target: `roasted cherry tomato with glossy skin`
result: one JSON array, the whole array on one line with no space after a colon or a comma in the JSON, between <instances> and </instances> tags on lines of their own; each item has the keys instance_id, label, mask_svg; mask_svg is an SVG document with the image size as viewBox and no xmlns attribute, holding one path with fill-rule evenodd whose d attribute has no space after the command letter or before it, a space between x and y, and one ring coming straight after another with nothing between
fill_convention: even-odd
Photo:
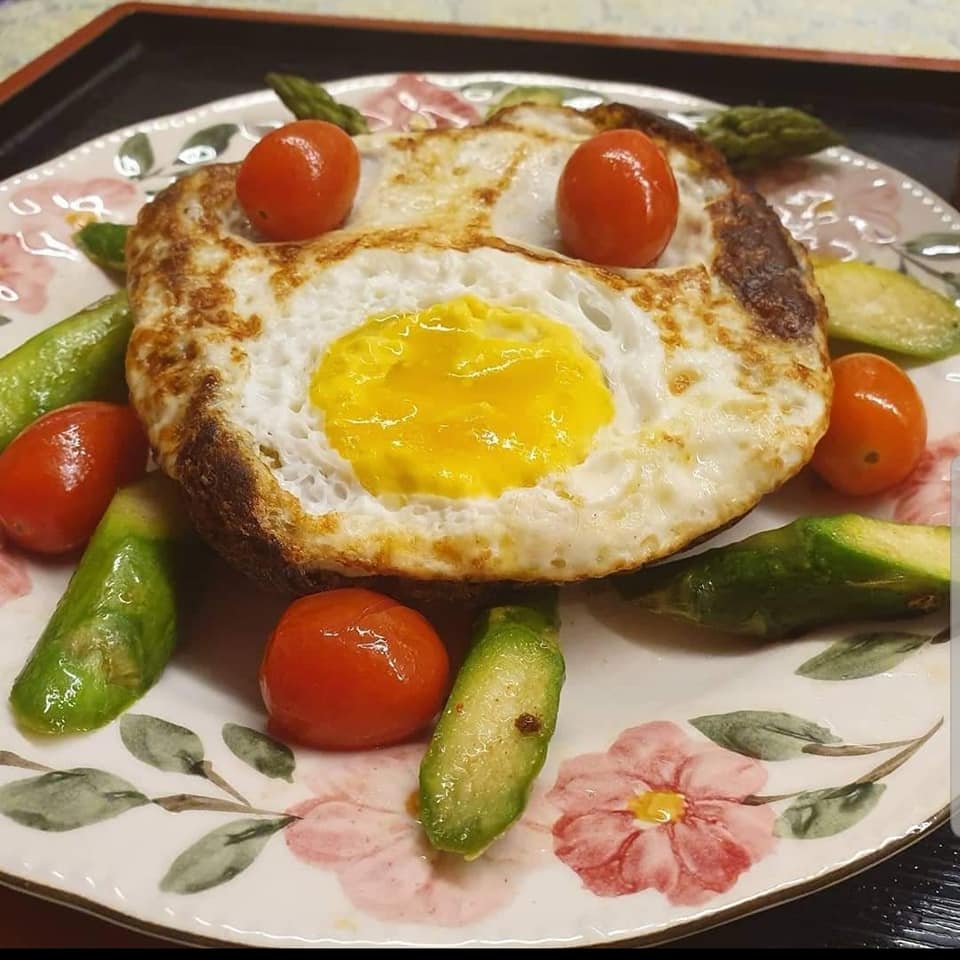
<instances>
[{"instance_id":1,"label":"roasted cherry tomato with glossy skin","mask_svg":"<svg viewBox=\"0 0 960 960\"><path fill-rule=\"evenodd\" d=\"M0 455L0 527L11 540L25 549L46 554L63 554L83 544L89 539L118 488L137 479L145 474L149 449L143 429L131 407L104 402L80 402L43 415L18 435Z\"/></svg>"},{"instance_id":2,"label":"roasted cherry tomato with glossy skin","mask_svg":"<svg viewBox=\"0 0 960 960\"><path fill-rule=\"evenodd\" d=\"M907 477L917 464L925 448L927 425L923 402L910 378L895 364L880 355L856 352L833 361L834 393L829 428L816 448L812 461L813 468L832 487L844 493L855 495L875 494L892 487Z\"/></svg>"},{"instance_id":3,"label":"roasted cherry tomato with glossy skin","mask_svg":"<svg viewBox=\"0 0 960 960\"><path fill-rule=\"evenodd\" d=\"M677 224L679 199L677 185L669 162L654 142L640 131L623 129L604 132L582 143L569 158L559 180L556 201L557 220L564 247L573 256L599 264L624 267L644 267L656 260L668 244Z\"/></svg>"},{"instance_id":4,"label":"roasted cherry tomato with glossy skin","mask_svg":"<svg viewBox=\"0 0 960 960\"><path fill-rule=\"evenodd\" d=\"M421 614L382 594L359 588L344 588L303 597L287 608L270 638L260 667L260 688L269 716L269 729L279 736L314 748L343 750L373 748L402 741L425 727L440 710L448 691L449 663L447 652L433 627Z\"/></svg>"},{"instance_id":5,"label":"roasted cherry tomato with glossy skin","mask_svg":"<svg viewBox=\"0 0 960 960\"><path fill-rule=\"evenodd\" d=\"M241 165L236 181L237 197L253 226L268 239L275 241L298 241L317 236L340 225L350 211L358 186L360 165L358 151L351 137L334 124L318 120L301 120L286 125L268 134L255 145Z\"/></svg>"}]
</instances>

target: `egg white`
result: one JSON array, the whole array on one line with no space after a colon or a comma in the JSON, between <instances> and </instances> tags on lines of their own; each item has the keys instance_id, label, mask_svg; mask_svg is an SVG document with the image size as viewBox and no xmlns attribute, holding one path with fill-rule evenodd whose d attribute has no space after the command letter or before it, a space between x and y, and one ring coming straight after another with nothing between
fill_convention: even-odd
<instances>
[{"instance_id":1,"label":"egg white","mask_svg":"<svg viewBox=\"0 0 960 960\"><path fill-rule=\"evenodd\" d=\"M211 167L185 178L143 212L129 244L131 300L138 316L126 367L133 398L163 468L183 483L205 535L245 570L301 589L331 572L458 580L572 580L627 569L669 553L741 515L805 463L826 424L830 384L822 329L799 341L767 335L716 269L715 205L734 189L728 174L684 152L682 137L667 146L682 200L678 229L656 269L610 271L564 256L552 213L556 184L567 155L597 128L584 116L565 109L523 107L482 128L357 138L363 161L360 193L345 226L301 245L263 245L239 227L232 169ZM600 365L613 399L613 419L597 431L583 462L496 497L373 496L327 439L322 412L309 401L310 380L330 343L379 314L420 310L468 294L492 304L525 308L568 326Z\"/></svg>"},{"instance_id":2,"label":"egg white","mask_svg":"<svg viewBox=\"0 0 960 960\"><path fill-rule=\"evenodd\" d=\"M251 307L270 311L270 323L247 346L247 363L224 415L248 434L269 463L277 482L310 515L338 514L354 536L383 535L385 529L428 540L475 533L522 557L522 566L561 573L568 565L579 570L596 562L626 562L640 541L661 542L670 538L679 513L692 520L715 513L718 502L738 498L754 445L766 446L770 422L750 415L764 411L764 402L736 386L741 358L708 342L688 350L678 362L698 371L699 380L682 398L670 391L667 375L676 365L667 363L658 325L633 301L630 290L617 291L559 263L486 248L463 252L426 248L409 253L367 248L312 274L281 307L267 296L258 304L256 277L233 277L233 288L249 293ZM588 457L577 466L545 476L536 486L510 489L498 497L448 498L424 494L377 496L363 488L349 463L333 449L325 434L323 414L309 400L310 380L329 344L377 313L414 311L470 293L491 303L533 310L574 329L585 350L599 362L614 401L614 419L595 433ZM812 412L798 389L797 424Z\"/></svg>"},{"instance_id":3,"label":"egg white","mask_svg":"<svg viewBox=\"0 0 960 960\"><path fill-rule=\"evenodd\" d=\"M354 526L389 524L430 538L473 529L490 532L502 526L522 526L527 550L539 529L560 526L573 530L582 523L583 500L596 506L615 501L636 481L636 459L630 455L641 428L661 417L663 352L655 324L637 311L628 294L618 294L552 262L536 262L518 254L483 248L467 252L426 249L411 253L364 249L310 277L247 349L247 374L226 414L274 460L273 472L282 488L297 498L308 513L343 512ZM323 414L309 400L310 380L329 344L376 314L420 310L470 293L488 302L535 311L574 330L587 353L599 362L614 401L614 419L596 432L590 454L579 466L546 477L536 486L509 490L497 498L446 498L433 495L375 496L361 486L350 464L332 448L325 434ZM547 562L562 561L552 549Z\"/></svg>"}]
</instances>

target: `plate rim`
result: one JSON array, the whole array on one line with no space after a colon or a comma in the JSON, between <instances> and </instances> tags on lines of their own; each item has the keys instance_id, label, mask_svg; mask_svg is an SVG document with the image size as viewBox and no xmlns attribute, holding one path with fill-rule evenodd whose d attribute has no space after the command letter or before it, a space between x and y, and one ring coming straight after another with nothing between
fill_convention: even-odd
<instances>
[{"instance_id":1,"label":"plate rim","mask_svg":"<svg viewBox=\"0 0 960 960\"><path fill-rule=\"evenodd\" d=\"M650 947L671 943L689 936L703 933L827 889L852 878L890 859L933 833L950 820L950 804L941 808L933 817L902 836L891 838L883 845L821 874L791 883L774 890L649 934L618 939L614 936L567 946L596 947ZM139 934L149 936L174 944L199 947L254 946L248 941L207 936L178 928L155 923L109 907L93 899L8 873L0 868L0 886L104 921ZM306 948L350 948L350 943L332 944L316 943ZM526 944L515 943L506 945L522 949ZM453 946L436 944L441 950ZM357 944L363 950L369 945Z\"/></svg>"},{"instance_id":2,"label":"plate rim","mask_svg":"<svg viewBox=\"0 0 960 960\"><path fill-rule=\"evenodd\" d=\"M655 946L704 932L828 888L884 862L935 831L950 819L949 803L919 823L842 863L811 876L789 881L779 887L646 934L623 936L616 933L582 941L581 946ZM87 914L121 927L169 942L197 946L252 945L251 940L208 936L178 927L163 925L111 907L97 900L0 869L0 886ZM588 87L610 97L621 93L639 97L676 96L692 103L691 109L716 109L723 105L693 93L649 84L602 80L536 71L425 71L417 73L430 82L444 81L452 87L485 82L501 82L514 85L537 82ZM223 111L270 103L276 96L267 88L258 88L111 129L37 165L15 173L0 182L0 193L20 184L28 175L41 173L61 162L72 163L88 155L90 146L106 145L111 137L148 129L153 133L174 118L213 116ZM386 71L322 81L333 93L363 89L357 82L367 82L372 89L401 75L406 71ZM908 177L895 167L843 146L826 151L833 158L857 157L880 164L902 176ZM911 177L911 184L960 218L960 209ZM188 8L131 3L112 8L107 13L129 7L135 12L174 11ZM336 946L322 940L310 946ZM512 945L520 947L531 945L516 940ZM318 17L322 21L349 19ZM341 942L339 946L364 945ZM0 83L0 95L6 86Z\"/></svg>"}]
</instances>

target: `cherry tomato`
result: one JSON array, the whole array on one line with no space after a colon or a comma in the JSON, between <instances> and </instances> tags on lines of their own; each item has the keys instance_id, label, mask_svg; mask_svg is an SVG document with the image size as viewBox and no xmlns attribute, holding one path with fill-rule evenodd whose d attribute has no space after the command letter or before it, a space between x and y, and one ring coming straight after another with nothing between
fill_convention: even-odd
<instances>
[{"instance_id":1,"label":"cherry tomato","mask_svg":"<svg viewBox=\"0 0 960 960\"><path fill-rule=\"evenodd\" d=\"M923 403L912 381L897 365L879 355L856 352L833 361L834 395L829 428L815 450L811 465L832 487L847 494L860 495L874 494L896 485L913 470L925 448L927 426Z\"/></svg>"},{"instance_id":2,"label":"cherry tomato","mask_svg":"<svg viewBox=\"0 0 960 960\"><path fill-rule=\"evenodd\" d=\"M359 179L359 154L351 137L334 124L318 120L301 120L286 125L268 134L255 145L241 165L236 182L238 199L252 224L268 239L276 241L297 241L311 238L336 227L345 219L353 203Z\"/></svg>"},{"instance_id":3,"label":"cherry tomato","mask_svg":"<svg viewBox=\"0 0 960 960\"><path fill-rule=\"evenodd\" d=\"M81 402L55 410L41 417L19 434L0 455L0 525L12 541L25 549L48 554L61 554L85 543L93 533L117 488L144 475L149 451L146 436L131 407L102 402Z\"/></svg>"},{"instance_id":4,"label":"cherry tomato","mask_svg":"<svg viewBox=\"0 0 960 960\"><path fill-rule=\"evenodd\" d=\"M270 719L269 728L281 737L322 749L361 749L396 743L423 729L440 710L447 692L449 665L447 653L435 630L423 616L389 597L361 588L344 588L303 597L287 608L268 642L260 670L260 688Z\"/></svg>"},{"instance_id":5,"label":"cherry tomato","mask_svg":"<svg viewBox=\"0 0 960 960\"><path fill-rule=\"evenodd\" d=\"M641 267L652 263L666 247L676 227L678 215L678 191L670 165L656 144L639 130L621 129L604 132L582 143L569 158L559 180L556 201L557 220L564 246L571 255L600 264L625 267Z\"/></svg>"}]
</instances>

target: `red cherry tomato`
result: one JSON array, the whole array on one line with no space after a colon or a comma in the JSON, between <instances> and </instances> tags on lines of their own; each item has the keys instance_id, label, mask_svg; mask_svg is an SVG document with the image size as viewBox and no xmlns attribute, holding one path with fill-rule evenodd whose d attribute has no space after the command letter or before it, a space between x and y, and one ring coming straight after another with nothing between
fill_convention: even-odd
<instances>
[{"instance_id":1,"label":"red cherry tomato","mask_svg":"<svg viewBox=\"0 0 960 960\"><path fill-rule=\"evenodd\" d=\"M668 161L653 141L639 130L621 129L604 132L582 143L569 158L559 180L556 201L557 220L564 246L571 255L600 264L624 267L643 267L657 259L667 245L677 225L679 199L676 183Z\"/></svg>"},{"instance_id":2,"label":"red cherry tomato","mask_svg":"<svg viewBox=\"0 0 960 960\"><path fill-rule=\"evenodd\" d=\"M64 553L87 542L118 488L144 475L147 466L148 444L144 432L131 407L101 402L81 402L45 414L19 434L0 455L0 525L10 539L25 549L50 554Z\"/></svg>"},{"instance_id":3,"label":"red cherry tomato","mask_svg":"<svg viewBox=\"0 0 960 960\"><path fill-rule=\"evenodd\" d=\"M318 120L301 120L284 126L268 134L255 145L241 165L236 182L238 199L252 224L268 239L276 241L297 241L311 238L336 227L345 219L353 203L359 179L359 154L351 137L334 124Z\"/></svg>"},{"instance_id":4,"label":"red cherry tomato","mask_svg":"<svg viewBox=\"0 0 960 960\"><path fill-rule=\"evenodd\" d=\"M345 588L300 598L286 610L268 642L260 670L260 688L270 719L269 728L279 736L321 749L357 749L377 747L398 742L421 730L441 709L447 690L449 670L448 654L434 629L422 615L388 597L365 589Z\"/></svg>"},{"instance_id":5,"label":"red cherry tomato","mask_svg":"<svg viewBox=\"0 0 960 960\"><path fill-rule=\"evenodd\" d=\"M833 361L834 393L829 428L815 450L812 462L813 469L834 488L847 494L862 495L878 493L895 485L905 478L917 465L926 443L926 416L922 401L912 381L897 365L881 356L856 352Z\"/></svg>"}]
</instances>

